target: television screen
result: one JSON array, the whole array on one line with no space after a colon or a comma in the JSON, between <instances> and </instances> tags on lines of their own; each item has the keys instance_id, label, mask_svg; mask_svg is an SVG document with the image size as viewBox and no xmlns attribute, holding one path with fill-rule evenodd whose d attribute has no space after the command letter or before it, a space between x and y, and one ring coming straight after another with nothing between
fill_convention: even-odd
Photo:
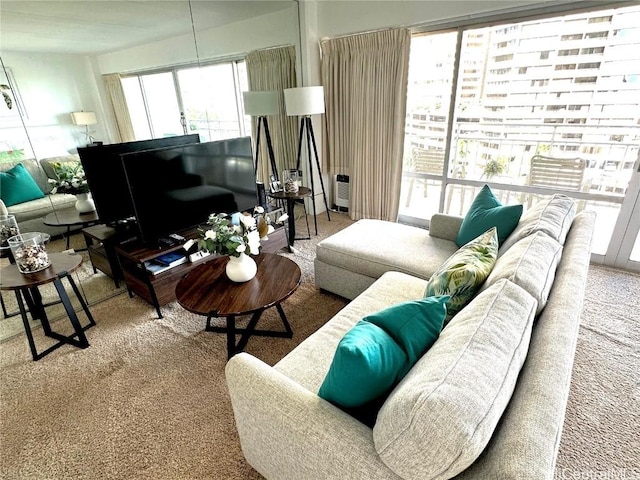
<instances>
[{"instance_id":1,"label":"television screen","mask_svg":"<svg viewBox=\"0 0 640 480\"><path fill-rule=\"evenodd\" d=\"M231 213L253 209L258 203L257 191L250 136L238 138L125 154L121 156L129 187L141 238L147 244L155 243L159 238L196 225L205 223L211 213Z\"/></svg>"},{"instance_id":2,"label":"television screen","mask_svg":"<svg viewBox=\"0 0 640 480\"><path fill-rule=\"evenodd\" d=\"M199 143L200 139L198 134L186 135L113 144L85 147L79 147L78 152L96 208L97 213L101 222L110 225L115 225L134 216L134 210L120 156L124 153L188 144Z\"/></svg>"}]
</instances>

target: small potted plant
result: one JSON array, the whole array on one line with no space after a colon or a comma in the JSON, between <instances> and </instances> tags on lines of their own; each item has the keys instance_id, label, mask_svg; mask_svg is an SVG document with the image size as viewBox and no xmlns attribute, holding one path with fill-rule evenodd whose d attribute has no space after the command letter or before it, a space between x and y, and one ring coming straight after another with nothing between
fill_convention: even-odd
<instances>
[{"instance_id":1,"label":"small potted plant","mask_svg":"<svg viewBox=\"0 0 640 480\"><path fill-rule=\"evenodd\" d=\"M76 196L76 209L81 213L87 213L95 210L95 205L89 195L89 188L84 171L80 163L70 162L56 162L51 164L57 179L47 179L54 186L50 193L64 193L71 194Z\"/></svg>"},{"instance_id":2,"label":"small potted plant","mask_svg":"<svg viewBox=\"0 0 640 480\"><path fill-rule=\"evenodd\" d=\"M253 278L258 270L255 262L249 255L258 255L260 247L260 241L267 238L268 233L274 232L274 228L265 212L264 207L256 206L252 213L244 213L240 215L238 225L234 224L230 216L223 213L211 214L207 222L208 228L200 228L199 248L210 253L229 256L229 262L226 267L227 276L234 282L244 282ZM286 214L279 217L276 222L281 223L288 219Z\"/></svg>"}]
</instances>

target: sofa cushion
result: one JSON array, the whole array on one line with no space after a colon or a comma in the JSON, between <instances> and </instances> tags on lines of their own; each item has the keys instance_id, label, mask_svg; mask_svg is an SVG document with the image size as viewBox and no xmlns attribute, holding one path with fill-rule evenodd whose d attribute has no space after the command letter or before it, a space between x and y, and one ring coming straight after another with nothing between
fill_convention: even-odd
<instances>
[{"instance_id":1,"label":"sofa cushion","mask_svg":"<svg viewBox=\"0 0 640 480\"><path fill-rule=\"evenodd\" d=\"M436 340L442 328L446 312L445 306L448 296L426 298L400 303L365 317L346 333L338 345L326 377L318 392L319 396L341 407L358 407L366 404L387 393L396 383L402 379L413 365Z\"/></svg>"},{"instance_id":2,"label":"sofa cushion","mask_svg":"<svg viewBox=\"0 0 640 480\"><path fill-rule=\"evenodd\" d=\"M397 272L387 272L356 298L348 304L329 321L308 337L299 345L276 364L274 368L282 373L311 392L317 393L327 374L338 344L348 330L364 317L401 302L413 300L422 296L427 282L423 279Z\"/></svg>"},{"instance_id":3,"label":"sofa cushion","mask_svg":"<svg viewBox=\"0 0 640 480\"><path fill-rule=\"evenodd\" d=\"M347 332L338 345L327 375L318 392L320 397L338 406L348 408L361 406L383 395L396 383L399 372L404 369L407 361L406 356L400 347L389 334L379 327L361 319L354 327Z\"/></svg>"},{"instance_id":4,"label":"sofa cushion","mask_svg":"<svg viewBox=\"0 0 640 480\"><path fill-rule=\"evenodd\" d=\"M5 161L0 163L0 171L7 171L14 167L18 164L22 164L26 169L34 180L43 193L48 193L50 189L46 176L39 162L35 159L27 159L16 162L9 162Z\"/></svg>"},{"instance_id":5,"label":"sofa cushion","mask_svg":"<svg viewBox=\"0 0 640 480\"><path fill-rule=\"evenodd\" d=\"M449 256L457 250L455 243L444 239L431 237L427 230L420 228L387 221L363 219L319 242L316 251L317 260L330 265L335 265L350 271L373 278L378 278L388 271L398 271L428 279Z\"/></svg>"},{"instance_id":6,"label":"sofa cushion","mask_svg":"<svg viewBox=\"0 0 640 480\"><path fill-rule=\"evenodd\" d=\"M447 295L451 297L447 304L447 317L450 318L463 308L477 292L491 271L496 261L498 248L497 231L496 226L491 228L462 247L446 260L430 279L425 291L425 296Z\"/></svg>"},{"instance_id":7,"label":"sofa cushion","mask_svg":"<svg viewBox=\"0 0 640 480\"><path fill-rule=\"evenodd\" d=\"M555 278L556 269L561 258L563 249L562 245L542 231L538 231L519 241L505 252L497 261L481 290L485 290L501 279L507 279L523 288L538 301L537 314L545 307Z\"/></svg>"},{"instance_id":8,"label":"sofa cushion","mask_svg":"<svg viewBox=\"0 0 640 480\"><path fill-rule=\"evenodd\" d=\"M517 205L503 206L501 202L494 196L488 185L484 185L472 203L469 210L464 218L456 239L456 244L461 247L492 227L497 227L498 243L502 244L515 228L522 214L523 209L523 205Z\"/></svg>"},{"instance_id":9,"label":"sofa cushion","mask_svg":"<svg viewBox=\"0 0 640 480\"><path fill-rule=\"evenodd\" d=\"M575 215L574 201L570 197L560 194L555 194L537 202L528 210L523 215L515 230L501 246L499 254L501 255L517 242L523 238L537 231L543 232L563 245Z\"/></svg>"},{"instance_id":10,"label":"sofa cushion","mask_svg":"<svg viewBox=\"0 0 640 480\"><path fill-rule=\"evenodd\" d=\"M537 301L520 287L506 280L501 280L480 294L443 329L439 338L391 393L379 412L373 431L374 446L382 461L402 478L411 479L450 478L461 472L475 461L487 445L511 397L527 353Z\"/></svg>"},{"instance_id":11,"label":"sofa cushion","mask_svg":"<svg viewBox=\"0 0 640 480\"><path fill-rule=\"evenodd\" d=\"M43 193L27 170L22 164L19 164L4 172L0 172L0 196L7 207L44 197Z\"/></svg>"}]
</instances>

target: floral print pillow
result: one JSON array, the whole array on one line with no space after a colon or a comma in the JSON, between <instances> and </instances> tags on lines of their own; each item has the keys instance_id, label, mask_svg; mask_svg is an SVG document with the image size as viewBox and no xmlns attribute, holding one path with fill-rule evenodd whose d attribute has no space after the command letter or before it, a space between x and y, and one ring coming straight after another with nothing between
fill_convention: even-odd
<instances>
[{"instance_id":1,"label":"floral print pillow","mask_svg":"<svg viewBox=\"0 0 640 480\"><path fill-rule=\"evenodd\" d=\"M497 227L493 227L461 247L458 251L451 255L431 277L426 288L425 296L450 295L451 297L447 304L447 320L460 311L476 294L496 263L498 247Z\"/></svg>"}]
</instances>

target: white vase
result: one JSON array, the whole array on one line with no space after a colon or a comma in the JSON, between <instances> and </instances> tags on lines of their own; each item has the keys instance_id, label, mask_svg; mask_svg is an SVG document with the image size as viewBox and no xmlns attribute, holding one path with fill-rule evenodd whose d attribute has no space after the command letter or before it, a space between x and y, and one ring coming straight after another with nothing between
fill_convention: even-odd
<instances>
[{"instance_id":1,"label":"white vase","mask_svg":"<svg viewBox=\"0 0 640 480\"><path fill-rule=\"evenodd\" d=\"M230 256L226 268L226 273L229 279L239 283L251 280L257 274L257 266L254 259L242 252L239 257Z\"/></svg>"},{"instance_id":2,"label":"white vase","mask_svg":"<svg viewBox=\"0 0 640 480\"><path fill-rule=\"evenodd\" d=\"M88 193L75 194L76 199L75 208L81 213L87 213L95 211L95 206L93 201L90 197Z\"/></svg>"}]
</instances>

